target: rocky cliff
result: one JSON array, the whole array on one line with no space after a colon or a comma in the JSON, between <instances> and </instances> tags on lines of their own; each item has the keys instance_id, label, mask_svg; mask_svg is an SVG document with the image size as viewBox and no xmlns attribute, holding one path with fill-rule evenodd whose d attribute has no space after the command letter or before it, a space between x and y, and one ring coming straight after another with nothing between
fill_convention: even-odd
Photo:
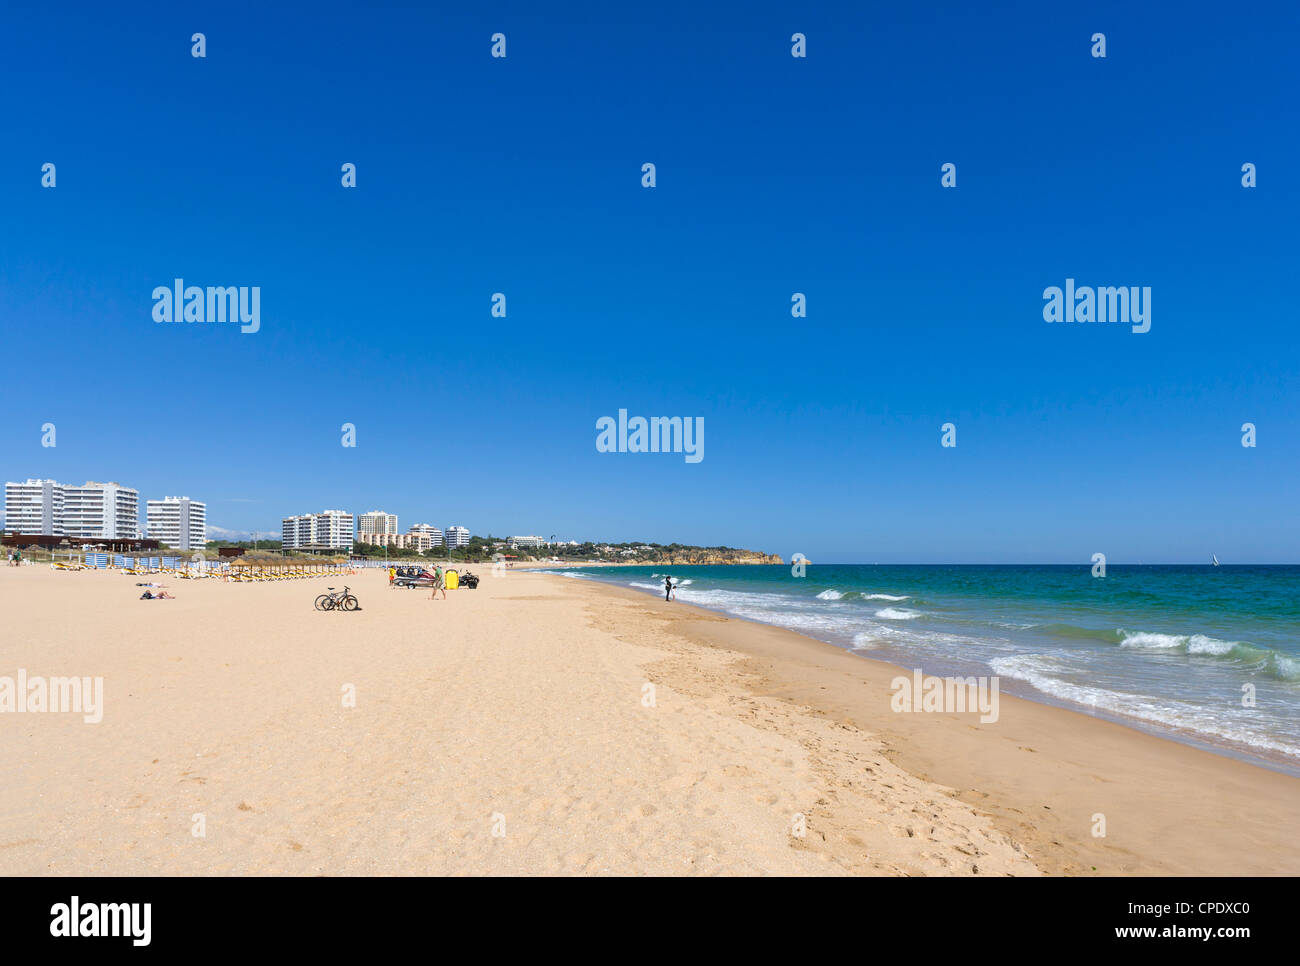
<instances>
[{"instance_id":1,"label":"rocky cliff","mask_svg":"<svg viewBox=\"0 0 1300 966\"><path fill-rule=\"evenodd\" d=\"M640 563L658 563L676 565L778 565L784 562L780 555L747 550L718 550L700 549L698 550L679 550L652 560L638 561Z\"/></svg>"}]
</instances>

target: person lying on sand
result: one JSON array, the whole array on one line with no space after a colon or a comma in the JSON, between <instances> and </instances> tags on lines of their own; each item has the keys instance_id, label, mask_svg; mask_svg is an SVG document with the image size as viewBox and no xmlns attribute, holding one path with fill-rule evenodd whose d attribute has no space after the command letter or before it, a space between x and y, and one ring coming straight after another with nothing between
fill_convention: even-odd
<instances>
[{"instance_id":1,"label":"person lying on sand","mask_svg":"<svg viewBox=\"0 0 1300 966\"><path fill-rule=\"evenodd\" d=\"M140 599L144 600L159 599L175 599L172 595L168 594L165 590L161 590L156 594L146 591L141 595Z\"/></svg>"}]
</instances>

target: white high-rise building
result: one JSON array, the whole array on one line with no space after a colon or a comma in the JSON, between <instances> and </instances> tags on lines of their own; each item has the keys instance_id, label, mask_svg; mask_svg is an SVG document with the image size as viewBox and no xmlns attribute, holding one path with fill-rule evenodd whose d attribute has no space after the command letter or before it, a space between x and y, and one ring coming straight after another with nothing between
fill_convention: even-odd
<instances>
[{"instance_id":1,"label":"white high-rise building","mask_svg":"<svg viewBox=\"0 0 1300 966\"><path fill-rule=\"evenodd\" d=\"M29 480L24 483L6 482L6 529L14 532L65 536L71 539L91 541L140 538L138 491L114 482L102 483L90 481L81 486L60 484L53 480Z\"/></svg>"},{"instance_id":2,"label":"white high-rise building","mask_svg":"<svg viewBox=\"0 0 1300 966\"><path fill-rule=\"evenodd\" d=\"M350 549L354 542L354 519L353 514L337 510L328 510L316 515L316 537L318 545L331 549L339 548Z\"/></svg>"},{"instance_id":3,"label":"white high-rise building","mask_svg":"<svg viewBox=\"0 0 1300 966\"><path fill-rule=\"evenodd\" d=\"M63 514L64 488L54 480L28 479L25 483L9 482L5 483L5 530L17 534L64 535Z\"/></svg>"},{"instance_id":4,"label":"white high-rise building","mask_svg":"<svg viewBox=\"0 0 1300 966\"><path fill-rule=\"evenodd\" d=\"M294 516L282 519L282 549L313 550L350 549L354 546L354 519L353 514L338 510L329 510L318 513Z\"/></svg>"},{"instance_id":5,"label":"white high-rise building","mask_svg":"<svg viewBox=\"0 0 1300 966\"><path fill-rule=\"evenodd\" d=\"M63 486L63 532L70 538L86 540L107 539L140 539L138 491L115 482L102 483L90 481L81 486Z\"/></svg>"},{"instance_id":6,"label":"white high-rise building","mask_svg":"<svg viewBox=\"0 0 1300 966\"><path fill-rule=\"evenodd\" d=\"M375 510L360 515L357 519L357 532L359 536L366 536L398 533L398 516L379 510Z\"/></svg>"},{"instance_id":7,"label":"white high-rise building","mask_svg":"<svg viewBox=\"0 0 1300 966\"><path fill-rule=\"evenodd\" d=\"M206 504L186 497L169 497L159 500L149 500L146 505L147 537L174 549L199 550L206 546Z\"/></svg>"},{"instance_id":8,"label":"white high-rise building","mask_svg":"<svg viewBox=\"0 0 1300 966\"><path fill-rule=\"evenodd\" d=\"M297 549L304 549L312 543L314 534L313 518L311 514L291 516L282 520L282 548L286 550Z\"/></svg>"},{"instance_id":9,"label":"white high-rise building","mask_svg":"<svg viewBox=\"0 0 1300 966\"><path fill-rule=\"evenodd\" d=\"M445 545L445 536L442 529L426 524L418 524L412 526L409 531L410 534L419 534L424 536L428 541L429 548L437 547L441 547Z\"/></svg>"},{"instance_id":10,"label":"white high-rise building","mask_svg":"<svg viewBox=\"0 0 1300 966\"><path fill-rule=\"evenodd\" d=\"M459 526L448 526L445 532L446 547L454 549L468 545L470 538L470 531L466 528Z\"/></svg>"}]
</instances>

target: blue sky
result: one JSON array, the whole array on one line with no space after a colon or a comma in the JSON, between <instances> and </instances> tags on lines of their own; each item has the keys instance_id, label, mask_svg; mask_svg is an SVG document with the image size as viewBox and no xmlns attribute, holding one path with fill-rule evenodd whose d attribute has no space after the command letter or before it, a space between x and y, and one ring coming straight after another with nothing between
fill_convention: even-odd
<instances>
[{"instance_id":1,"label":"blue sky","mask_svg":"<svg viewBox=\"0 0 1300 966\"><path fill-rule=\"evenodd\" d=\"M398 512L401 523L465 524L473 531L736 545L829 562L1085 562L1099 550L1115 561L1300 561L1296 182L1300 20L1293 5L1181 5L1174 14L1119 3L844 5L749 3L699 5L485 4L471 14L393 6L320 4L277 12L258 5L7 6L1 31L0 318L12 370L0 427L3 478L118 479L150 498L179 493L206 500L214 526L278 531L281 516L328 508ZM262 329L153 323L151 291L178 276L189 284L261 286ZM1042 289L1070 277L1082 284L1151 286L1152 329L1044 323ZM595 420L618 412L704 417L706 457L597 453ZM808 318L790 317L791 293L807 293ZM794 31L808 35L808 58L789 56ZM491 293L507 294L507 318L490 317ZM940 448L942 423L956 423L958 447ZM1242 422L1257 424L1258 447L1240 446ZM57 188L40 187L42 163L57 164ZM942 163L957 164L957 188L940 187ZM489 57L495 31L507 34L507 58ZM357 188L340 186L342 163L357 164ZM207 58L190 57L193 32L206 33ZM1244 162L1257 164L1258 188L1240 186ZM1106 59L1089 56L1095 31L1107 34ZM657 164L657 187L640 187L645 161ZM40 447L44 422L57 425L57 447ZM357 426L357 447L340 446L342 423Z\"/></svg>"}]
</instances>

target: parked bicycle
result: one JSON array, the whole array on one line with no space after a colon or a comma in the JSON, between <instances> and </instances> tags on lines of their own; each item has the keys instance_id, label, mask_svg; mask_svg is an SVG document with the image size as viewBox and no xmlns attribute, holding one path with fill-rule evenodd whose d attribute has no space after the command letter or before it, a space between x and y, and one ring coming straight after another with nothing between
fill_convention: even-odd
<instances>
[{"instance_id":1,"label":"parked bicycle","mask_svg":"<svg viewBox=\"0 0 1300 966\"><path fill-rule=\"evenodd\" d=\"M315 609L326 611L334 610L353 611L359 609L359 603L356 597L350 594L350 588L346 585L341 592L335 592L333 587L327 588L330 592L317 597L315 601Z\"/></svg>"}]
</instances>

